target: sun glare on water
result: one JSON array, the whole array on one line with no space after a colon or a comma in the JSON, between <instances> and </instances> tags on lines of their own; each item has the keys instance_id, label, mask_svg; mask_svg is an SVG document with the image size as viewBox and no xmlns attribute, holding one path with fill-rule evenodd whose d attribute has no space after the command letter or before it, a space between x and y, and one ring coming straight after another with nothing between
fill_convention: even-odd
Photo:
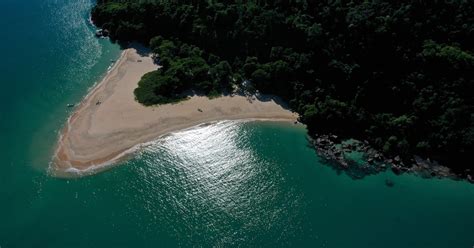
<instances>
[{"instance_id":1,"label":"sun glare on water","mask_svg":"<svg viewBox=\"0 0 474 248\"><path fill-rule=\"evenodd\" d=\"M164 206L174 209L179 217L186 225L170 225L176 228L175 233L192 233L197 236L204 235L208 232L206 238L218 243L227 243L231 240L236 241L240 235L234 231L239 229L243 232L259 232L268 231L276 227L286 219L296 217L300 197L290 190L281 190L286 181L279 166L255 153L255 148L251 141L251 129L245 128L246 122L224 121L207 125L203 125L163 137L147 147L137 155L136 160L144 161L146 165L140 167L139 172L143 182L147 185L147 192L154 192L153 195L146 195L144 200L150 204L150 211L156 211L159 219L164 218L159 214ZM243 227L235 229L235 225ZM290 231L285 235L293 235ZM215 237L216 232L221 235ZM220 240L225 236L227 240Z\"/></svg>"}]
</instances>

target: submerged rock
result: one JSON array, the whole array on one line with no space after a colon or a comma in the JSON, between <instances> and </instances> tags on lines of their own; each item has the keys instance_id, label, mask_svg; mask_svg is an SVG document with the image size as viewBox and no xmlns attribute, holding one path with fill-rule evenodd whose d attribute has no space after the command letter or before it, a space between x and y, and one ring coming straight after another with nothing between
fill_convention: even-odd
<instances>
[{"instance_id":1,"label":"submerged rock","mask_svg":"<svg viewBox=\"0 0 474 248\"><path fill-rule=\"evenodd\" d=\"M98 29L95 34L97 38L98 37L99 38L108 37L110 33L107 29Z\"/></svg>"},{"instance_id":2,"label":"submerged rock","mask_svg":"<svg viewBox=\"0 0 474 248\"><path fill-rule=\"evenodd\" d=\"M391 170L392 168L393 173L395 173L397 175L401 174L401 170L399 166L395 165L392 165Z\"/></svg>"},{"instance_id":3,"label":"submerged rock","mask_svg":"<svg viewBox=\"0 0 474 248\"><path fill-rule=\"evenodd\" d=\"M391 187L393 187L395 185L394 181L390 180L391 179L386 179L385 182L386 186Z\"/></svg>"},{"instance_id":4,"label":"submerged rock","mask_svg":"<svg viewBox=\"0 0 474 248\"><path fill-rule=\"evenodd\" d=\"M363 178L368 175L374 174L391 169L394 174L399 175L405 173L413 173L424 178L430 178L437 177L442 178L447 177L455 179L464 179L474 184L474 175L468 170L460 174L456 174L447 167L442 166L436 161L415 156L412 158L403 158L399 155L389 158L379 150L373 148L365 141L352 140L349 142L342 140L336 135L328 134L330 135L317 135L313 138L310 138L310 142L316 150L319 155L331 162L331 166L340 172L344 171L350 176L355 179ZM349 155L352 152L359 152L364 153L365 161L365 165L356 164Z\"/></svg>"},{"instance_id":5,"label":"submerged rock","mask_svg":"<svg viewBox=\"0 0 474 248\"><path fill-rule=\"evenodd\" d=\"M467 178L468 182L473 183L474 183L474 177L471 175L467 175Z\"/></svg>"}]
</instances>

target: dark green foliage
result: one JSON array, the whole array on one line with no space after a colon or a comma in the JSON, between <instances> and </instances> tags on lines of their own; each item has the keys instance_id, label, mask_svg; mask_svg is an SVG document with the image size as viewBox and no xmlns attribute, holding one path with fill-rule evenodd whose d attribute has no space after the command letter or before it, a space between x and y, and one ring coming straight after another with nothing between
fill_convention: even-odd
<instances>
[{"instance_id":1,"label":"dark green foliage","mask_svg":"<svg viewBox=\"0 0 474 248\"><path fill-rule=\"evenodd\" d=\"M180 82L175 78L171 77L167 75L163 75L161 71L154 71L144 75L139 83L139 87L134 90L134 93L138 101L147 106L158 104L170 103L178 101L185 98L184 96L180 95Z\"/></svg>"},{"instance_id":2,"label":"dark green foliage","mask_svg":"<svg viewBox=\"0 0 474 248\"><path fill-rule=\"evenodd\" d=\"M178 101L185 98L183 92L186 90L191 90L211 96L217 95L221 92L229 91L231 88L231 80L233 75L231 65L226 61L219 61L219 58L215 56L212 58L218 63L209 65L204 58L212 56L204 56L204 52L198 47L177 41L163 39L160 35L150 40L150 46L156 57L162 66L160 70L146 74L139 83L139 87L135 91L136 100L145 105L162 104Z\"/></svg>"},{"instance_id":3,"label":"dark green foliage","mask_svg":"<svg viewBox=\"0 0 474 248\"><path fill-rule=\"evenodd\" d=\"M457 0L449 1L292 1L283 0L219 1L188 0L174 1L165 0L145 1L119 0L99 0L93 11L93 18L97 25L110 30L112 38L122 40L139 40L150 44L163 66L162 72L145 76L136 92L137 99L145 104L162 103L176 98L184 90L193 88L211 96L245 80L250 80L258 90L279 95L287 99L293 109L300 113L302 121L307 124L310 134L332 132L343 136L365 139L387 153L407 158L414 154L429 156L457 169L469 167L468 155L473 153L474 127L474 1Z\"/></svg>"}]
</instances>

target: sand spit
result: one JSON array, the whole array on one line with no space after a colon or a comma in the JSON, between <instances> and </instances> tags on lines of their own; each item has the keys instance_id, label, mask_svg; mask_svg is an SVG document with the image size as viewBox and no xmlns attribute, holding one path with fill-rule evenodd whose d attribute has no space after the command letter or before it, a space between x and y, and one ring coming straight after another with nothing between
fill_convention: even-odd
<instances>
[{"instance_id":1,"label":"sand spit","mask_svg":"<svg viewBox=\"0 0 474 248\"><path fill-rule=\"evenodd\" d=\"M133 92L143 74L158 69L150 55L141 52L134 48L130 48L124 51L120 59L99 84L94 87L81 103L69 119L60 135L51 166L51 170L54 175L68 177L92 173L105 169L135 150L142 144L155 140L160 136L171 132L184 129L204 123L223 120L258 119L285 121L296 121L298 115L281 106L277 98L268 97L258 100L239 95L231 96L225 96L213 99L201 96L193 96L189 99L180 103L146 107L135 101Z\"/></svg>"}]
</instances>

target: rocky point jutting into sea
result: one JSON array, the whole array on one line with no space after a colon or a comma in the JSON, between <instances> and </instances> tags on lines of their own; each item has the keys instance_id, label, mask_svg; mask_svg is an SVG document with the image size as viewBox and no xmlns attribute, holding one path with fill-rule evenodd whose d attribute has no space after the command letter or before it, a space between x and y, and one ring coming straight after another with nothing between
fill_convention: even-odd
<instances>
[{"instance_id":1,"label":"rocky point jutting into sea","mask_svg":"<svg viewBox=\"0 0 474 248\"><path fill-rule=\"evenodd\" d=\"M361 141L353 139L344 140L335 135L327 134L329 135L318 135L314 138L309 137L309 141L315 149L317 153L326 159L329 165L333 167L337 170L345 171L350 176L355 179L359 179L369 175L380 173L389 169L394 173L398 175L405 173L412 173L425 178L448 178L456 180L466 180L471 183L474 183L474 178L471 174L469 168L463 173L457 174L451 171L448 167L440 165L437 161L433 161L428 158L426 159L416 156L410 159L402 159L399 155L392 156L388 156L370 146L367 141ZM356 161L349 155L355 153L359 153L361 160Z\"/></svg>"}]
</instances>

